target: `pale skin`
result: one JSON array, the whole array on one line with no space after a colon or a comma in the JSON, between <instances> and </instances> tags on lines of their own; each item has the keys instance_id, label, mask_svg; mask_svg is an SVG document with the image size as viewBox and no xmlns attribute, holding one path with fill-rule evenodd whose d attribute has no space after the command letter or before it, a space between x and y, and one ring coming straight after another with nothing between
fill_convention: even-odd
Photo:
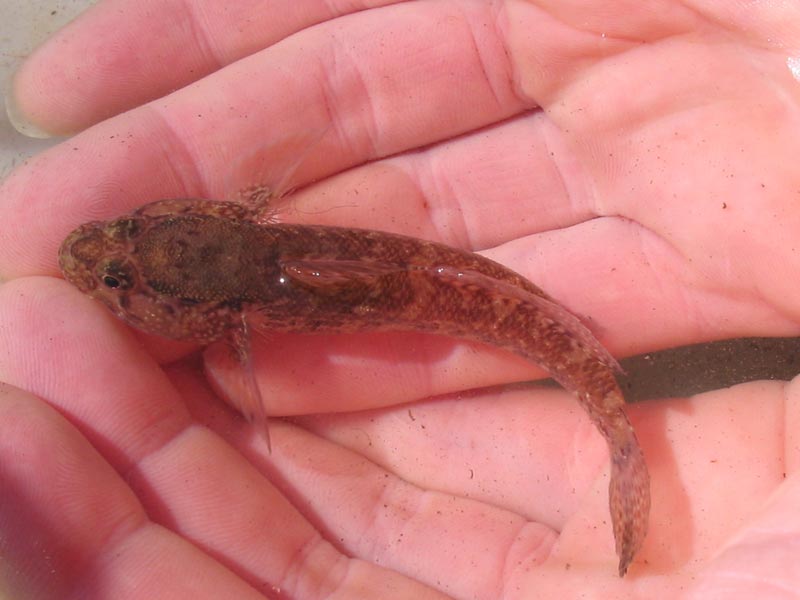
<instances>
[{"instance_id":1,"label":"pale skin","mask_svg":"<svg viewBox=\"0 0 800 600\"><path fill-rule=\"evenodd\" d=\"M265 14L244 0L210 16L211 3L101 3L47 44L20 70L14 89L18 111L45 132L81 133L17 169L0 187L0 295L0 379L11 384L0 396L0 533L4 584L18 597L240 597L335 598L525 598L590 591L597 597L719 596L748 598L800 587L795 551L800 532L798 445L800 391L796 382L757 382L693 397L645 403L628 410L651 470L653 501L649 537L625 579L619 580L608 516L606 447L571 397L560 391L518 387L459 393L539 376L527 363L495 350L420 335L274 336L256 340L255 367L263 397L271 420L272 454L259 434L211 392L194 349L139 336L57 277L57 245L76 224L114 216L153 199L180 196L230 198L253 183L301 191L274 203L279 219L386 229L480 251L518 271L591 322L600 339L616 357L711 339L749 335L799 335L799 170L800 90L785 61L800 37L800 11L789 2L742 7L721 3L609 3L404 3L334 16L329 2L308 2L302 15L276 4Z\"/></svg>"}]
</instances>

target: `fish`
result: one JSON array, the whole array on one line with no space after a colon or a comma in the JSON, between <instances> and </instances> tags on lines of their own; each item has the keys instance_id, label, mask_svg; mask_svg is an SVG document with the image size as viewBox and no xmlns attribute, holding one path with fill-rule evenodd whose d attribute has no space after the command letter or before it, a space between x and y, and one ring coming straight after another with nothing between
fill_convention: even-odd
<instances>
[{"instance_id":1,"label":"fish","mask_svg":"<svg viewBox=\"0 0 800 600\"><path fill-rule=\"evenodd\" d=\"M525 277L488 258L443 244L376 230L273 222L265 218L263 207L251 203L192 198L179 198L154 201L114 220L84 223L68 235L59 249L59 265L66 281L102 303L127 324L151 334L205 345L220 343L228 345L241 368L245 392L230 401L249 419L266 421L265 408L253 374L250 345L253 332L348 333L371 331L408 331L453 337L496 346L539 365L576 398L606 441L610 456L609 504L620 578L624 576L646 537L650 507L650 479L644 456L624 409L625 401L615 376L621 367L580 319Z\"/></svg>"}]
</instances>

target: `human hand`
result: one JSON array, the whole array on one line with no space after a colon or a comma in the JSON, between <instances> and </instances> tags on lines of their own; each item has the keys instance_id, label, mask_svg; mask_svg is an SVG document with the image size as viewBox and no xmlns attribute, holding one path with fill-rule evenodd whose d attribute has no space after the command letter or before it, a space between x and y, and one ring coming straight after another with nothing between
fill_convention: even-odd
<instances>
[{"instance_id":1,"label":"human hand","mask_svg":"<svg viewBox=\"0 0 800 600\"><path fill-rule=\"evenodd\" d=\"M633 7L625 20L579 19L605 38L566 25L572 17L521 4L508 5L508 21L481 4L413 3L333 19L276 44L159 101L102 123L37 159L8 179L2 190L6 220L17 225L0 239L0 269L8 276L55 273L55 248L71 226L92 218L113 216L151 199L174 196L226 197L255 182L292 187L320 180L290 197L280 210L281 218L375 227L414 234L480 250L518 270L579 313L592 316L615 354L732 335L796 333L797 310L790 294L796 258L785 251L798 226L789 195L797 178L773 158L792 154L793 84L784 57L752 41L753 31L770 31L769 22L792 22L775 14L746 15L748 31L722 44L712 19L672 12L659 23L645 20ZM413 336L303 339L277 336L256 352L270 414L283 415L381 406L531 377L531 367L501 354L443 340ZM613 562L609 533L596 525L605 517L605 498L584 496L605 461L604 449L583 452L587 439L580 437L583 477L566 474L561 452L543 452L560 488L549 508L529 505L542 491L533 466L521 459L513 489L525 489L525 499L510 500L506 486L479 498L562 531L558 548L569 548L569 503L593 506L595 534L584 532L569 560L555 551L558 579L581 582L576 565L595 539L602 546L601 573ZM188 72L185 32L164 36L126 14L125 23L136 52L128 45L93 53L114 62L142 58L158 37L160 51L180 64L145 60L144 92L175 87L169 74ZM96 82L106 92L100 100L68 103L67 88L41 95L21 74L17 90L20 108L44 96L81 108L79 116L45 106L39 115L61 115L57 129L75 129L121 108L113 99L129 97L130 87L109 82L108 72ZM458 456L485 434L486 406L459 429L451 413L439 434L461 436ZM442 475L443 462L423 453L405 478L423 488L463 495L466 483L450 486L419 476L423 464ZM655 504L649 541L642 555L652 569L665 559L671 573L688 559L705 559L710 552L657 558L658 508ZM397 432L377 447L348 444L392 471L387 453L401 438ZM74 24L68 49L121 27ZM575 443L582 419L570 404L572 428L556 428L559 451ZM347 418L321 431L315 419L302 425L346 445ZM302 21L280 23L270 14L271 28L260 40L265 47ZM214 45L235 59L234 36L222 26ZM503 428L512 420L538 424L520 406L505 407ZM9 374L4 378L44 395L70 417L73 410ZM429 148L367 165L363 162L433 143ZM39 59L39 72L58 63L44 49ZM651 464L666 451L642 442ZM394 423L406 408L381 413L380 422ZM785 121L767 139L762 133L777 115ZM404 446L409 456L424 445L417 434ZM509 460L506 440L493 461ZM715 77L687 68L698 64L714 70ZM686 147L705 148L701 157L689 158ZM464 402L436 404L461 412ZM431 558L417 555L420 564L442 566ZM766 261L781 261L768 271L758 268ZM74 61L62 42L58 55ZM665 408L646 407L647 418ZM456 596L475 595L442 586ZM464 569L451 570L462 583Z\"/></svg>"}]
</instances>

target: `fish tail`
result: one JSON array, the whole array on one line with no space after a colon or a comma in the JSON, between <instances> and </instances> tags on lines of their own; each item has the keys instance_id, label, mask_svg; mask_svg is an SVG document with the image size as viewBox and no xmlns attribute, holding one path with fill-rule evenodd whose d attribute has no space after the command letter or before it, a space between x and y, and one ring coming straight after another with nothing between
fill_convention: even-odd
<instances>
[{"instance_id":1,"label":"fish tail","mask_svg":"<svg viewBox=\"0 0 800 600\"><path fill-rule=\"evenodd\" d=\"M631 428L628 441L623 444L609 445L612 465L609 486L609 503L616 545L616 551L619 558L619 577L624 576L632 560L641 548L648 529L648 518L650 507L649 476L642 452Z\"/></svg>"},{"instance_id":2,"label":"fish tail","mask_svg":"<svg viewBox=\"0 0 800 600\"><path fill-rule=\"evenodd\" d=\"M615 383L599 404L602 408L598 412L598 404L593 402L586 408L596 425L607 441L611 463L611 469L609 485L609 505L615 541L616 552L619 558L619 577L625 576L631 562L642 546L647 533L650 507L650 481L648 469L641 448L628 418L623 409L624 401L621 392Z\"/></svg>"}]
</instances>

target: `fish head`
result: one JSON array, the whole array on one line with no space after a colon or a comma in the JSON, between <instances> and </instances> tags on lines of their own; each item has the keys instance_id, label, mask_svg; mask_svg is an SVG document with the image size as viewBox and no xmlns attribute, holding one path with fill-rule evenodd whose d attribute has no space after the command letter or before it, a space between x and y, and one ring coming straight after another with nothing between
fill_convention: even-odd
<instances>
[{"instance_id":1,"label":"fish head","mask_svg":"<svg viewBox=\"0 0 800 600\"><path fill-rule=\"evenodd\" d=\"M241 315L227 304L214 301L205 302L157 289L147 274L153 265L143 260L142 241L152 236L154 226L169 220L170 216L154 217L135 213L109 221L94 221L79 226L66 237L59 250L59 265L65 279L85 294L101 302L119 318L137 329L166 338L201 343L208 343L222 337L234 324L241 321Z\"/></svg>"},{"instance_id":2,"label":"fish head","mask_svg":"<svg viewBox=\"0 0 800 600\"><path fill-rule=\"evenodd\" d=\"M84 293L101 301L118 315L127 303L125 299L138 290L140 279L136 266L129 258L137 236L141 228L140 218L124 217L106 222L95 221L83 224L70 233L61 245L59 252L59 265L64 278Z\"/></svg>"}]
</instances>

